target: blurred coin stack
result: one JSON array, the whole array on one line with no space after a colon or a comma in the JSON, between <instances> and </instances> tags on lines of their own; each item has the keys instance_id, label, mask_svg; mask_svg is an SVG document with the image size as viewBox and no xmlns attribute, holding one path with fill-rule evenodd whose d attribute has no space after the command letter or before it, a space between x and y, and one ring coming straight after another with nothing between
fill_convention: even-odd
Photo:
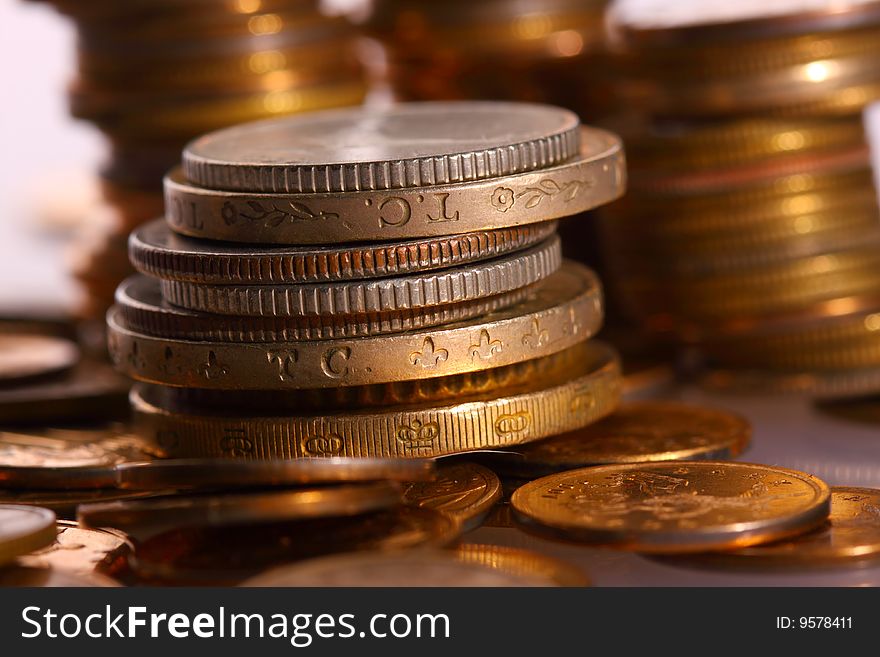
<instances>
[{"instance_id":1,"label":"blurred coin stack","mask_svg":"<svg viewBox=\"0 0 880 657\"><path fill-rule=\"evenodd\" d=\"M361 104L367 91L364 73L355 51L355 30L344 18L322 15L317 0L141 0L121 3L104 1L83 3L66 0L51 0L52 4L75 21L78 32L78 76L69 90L72 115L93 122L108 138L111 155L100 176L108 208L93 224L74 254L74 273L87 293L82 315L96 318L111 304L115 286L132 271L126 260L126 238L131 229L162 214L161 178L178 159L182 145L198 134L243 121L331 107Z\"/></svg>"},{"instance_id":2,"label":"blurred coin stack","mask_svg":"<svg viewBox=\"0 0 880 657\"><path fill-rule=\"evenodd\" d=\"M621 2L614 16L615 78L608 80L630 156L631 193L605 215L602 228L611 285L630 316L657 334L695 347L700 359L712 369L709 382L725 388L801 390L823 395L843 395L880 388L880 267L880 229L877 200L861 113L865 105L880 96L880 3L862 3L821 12L716 22L701 17L707 10L691 4L691 13L657 11L650 15L651 3ZM675 20L697 24L668 25Z\"/></svg>"},{"instance_id":3,"label":"blurred coin stack","mask_svg":"<svg viewBox=\"0 0 880 657\"><path fill-rule=\"evenodd\" d=\"M135 230L130 243L132 264L144 274L123 282L108 318L110 352L121 371L150 384L135 389L133 405L144 430L171 456L227 456L248 458L350 456L427 457L526 442L582 426L612 411L620 394L617 357L607 345L587 340L599 328L602 316L601 290L593 272L562 259L554 219L610 202L622 193L625 178L620 143L611 133L580 126L575 114L555 107L513 103L472 102L400 105L387 110L336 110L243 125L198 138L183 150L183 167L166 178L166 219Z\"/></svg>"},{"instance_id":4,"label":"blurred coin stack","mask_svg":"<svg viewBox=\"0 0 880 657\"><path fill-rule=\"evenodd\" d=\"M390 82L395 95L404 100L501 99L547 102L569 107L589 116L590 106L588 76L596 67L604 33L603 24L605 0L578 2L571 0L492 0L477 2L458 0L442 3L422 1L378 0L373 5L370 28L387 50Z\"/></svg>"}]
</instances>

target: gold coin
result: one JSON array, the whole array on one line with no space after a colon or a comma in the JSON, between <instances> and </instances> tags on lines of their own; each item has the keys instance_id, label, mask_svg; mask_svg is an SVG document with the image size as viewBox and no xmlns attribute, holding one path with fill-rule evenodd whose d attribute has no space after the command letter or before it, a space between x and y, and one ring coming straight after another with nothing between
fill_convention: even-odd
<instances>
[{"instance_id":1,"label":"gold coin","mask_svg":"<svg viewBox=\"0 0 880 657\"><path fill-rule=\"evenodd\" d=\"M247 461L218 458L188 459L163 459L145 463L124 463L114 468L119 488L131 490L181 490L193 488L222 489L256 487L287 487L311 484L328 484L348 482L393 481L409 482L434 480L436 472L432 461L416 459L401 459L337 458L275 461Z\"/></svg>"},{"instance_id":2,"label":"gold coin","mask_svg":"<svg viewBox=\"0 0 880 657\"><path fill-rule=\"evenodd\" d=\"M528 478L594 465L702 459L727 459L738 455L748 444L751 434L750 424L744 419L729 412L672 402L625 402L615 412L596 423L569 433L521 446L509 452L498 451L482 454L481 459L504 475Z\"/></svg>"},{"instance_id":3,"label":"gold coin","mask_svg":"<svg viewBox=\"0 0 880 657\"><path fill-rule=\"evenodd\" d=\"M831 491L831 510L827 521L816 530L782 541L753 546L733 551L691 556L680 562L685 564L689 562L739 567L808 568L862 564L866 561L877 559L880 554L880 490L867 488L833 487Z\"/></svg>"},{"instance_id":4,"label":"gold coin","mask_svg":"<svg viewBox=\"0 0 880 657\"><path fill-rule=\"evenodd\" d=\"M736 394L759 394L764 393L806 395L814 398L827 399L862 396L880 391L880 368L872 367L824 370L752 369L713 369L707 372L701 380L702 386L710 390Z\"/></svg>"},{"instance_id":5,"label":"gold coin","mask_svg":"<svg viewBox=\"0 0 880 657\"><path fill-rule=\"evenodd\" d=\"M157 454L144 440L126 431L124 426L108 426L47 429L21 429L0 431L0 488L69 490L76 489L114 488L117 484L117 475L113 467L120 463L149 461Z\"/></svg>"},{"instance_id":6,"label":"gold coin","mask_svg":"<svg viewBox=\"0 0 880 657\"><path fill-rule=\"evenodd\" d=\"M166 218L173 231L189 236L245 243L305 245L401 240L436 237L538 223L583 212L616 199L623 193L626 177L622 147L618 138L607 132L590 128L582 131L580 155L564 163L537 171L436 187L403 188L390 191L348 191L343 193L291 194L259 194L204 189L188 184L179 173L173 172L165 179Z\"/></svg>"},{"instance_id":7,"label":"gold coin","mask_svg":"<svg viewBox=\"0 0 880 657\"><path fill-rule=\"evenodd\" d=\"M222 495L180 495L160 497L153 499L83 504L77 508L77 519L84 527L105 527L124 528L151 525L207 525L218 526L240 524L277 522L318 517L355 515L400 505L400 488L390 482L370 482L335 486Z\"/></svg>"},{"instance_id":8,"label":"gold coin","mask_svg":"<svg viewBox=\"0 0 880 657\"><path fill-rule=\"evenodd\" d=\"M399 334L363 337L344 340L296 341L261 343L173 339L131 331L125 325L124 310L110 310L107 320L109 353L119 370L138 380L167 385L203 388L281 390L365 385L433 378L499 368L561 352L595 334L602 322L601 289L595 274L578 264L566 263L562 268L530 289L524 301L473 320Z\"/></svg>"},{"instance_id":9,"label":"gold coin","mask_svg":"<svg viewBox=\"0 0 880 657\"><path fill-rule=\"evenodd\" d=\"M170 304L195 311L227 315L290 317L354 316L422 309L481 299L523 288L546 278L561 266L561 246L558 236L552 236L543 242L520 252L485 261L423 274L415 273L398 277L292 285L204 285L163 279L160 284L164 299Z\"/></svg>"},{"instance_id":10,"label":"gold coin","mask_svg":"<svg viewBox=\"0 0 880 657\"><path fill-rule=\"evenodd\" d=\"M515 587L539 585L537 577L529 577L527 573L518 573L492 568L485 564L458 559L455 554L437 550L414 550L403 553L365 552L319 558L276 568L245 581L240 585L246 587L426 587L436 588L449 587Z\"/></svg>"},{"instance_id":11,"label":"gold coin","mask_svg":"<svg viewBox=\"0 0 880 657\"><path fill-rule=\"evenodd\" d=\"M530 296L536 288L520 289L486 298L434 307L366 315L314 317L251 317L228 315L213 315L190 311L169 305L162 298L158 281L142 276L133 276L124 280L116 290L115 297L119 323L137 333L173 339L230 342L246 342L259 343L352 338L400 333L459 322L484 315L517 304ZM135 365L142 359L136 359Z\"/></svg>"},{"instance_id":12,"label":"gold coin","mask_svg":"<svg viewBox=\"0 0 880 657\"><path fill-rule=\"evenodd\" d=\"M204 284L292 284L377 278L442 269L490 259L525 249L543 241L555 232L555 222L547 222L519 227L509 227L445 237L377 244L298 247L252 247L248 249L192 239L173 233L164 221L156 220L136 229L129 238L129 257L137 270L152 277Z\"/></svg>"},{"instance_id":13,"label":"gold coin","mask_svg":"<svg viewBox=\"0 0 880 657\"><path fill-rule=\"evenodd\" d=\"M492 507L501 499L501 482L493 471L477 464L464 462L464 463L441 464L437 470L437 477L433 481L415 482L404 488L404 503L412 506L434 509L450 516L460 523L464 532L478 528Z\"/></svg>"},{"instance_id":14,"label":"gold coin","mask_svg":"<svg viewBox=\"0 0 880 657\"><path fill-rule=\"evenodd\" d=\"M568 471L530 482L517 490L510 499L518 520L529 527L581 541L649 553L681 553L714 551L754 545L802 534L820 525L829 516L830 490L825 483L810 475L776 467L721 461L693 461L602 466Z\"/></svg>"},{"instance_id":15,"label":"gold coin","mask_svg":"<svg viewBox=\"0 0 880 657\"><path fill-rule=\"evenodd\" d=\"M460 531L458 524L450 518L434 510L402 506L395 509L349 517L326 517L282 523L241 525L222 527L185 527L161 533L141 542L131 561L135 573L149 582L158 581L177 584L226 585L236 584L267 569L296 561L339 553L351 553L359 551L389 551L399 557L405 549L419 547L442 547L457 539Z\"/></svg>"},{"instance_id":16,"label":"gold coin","mask_svg":"<svg viewBox=\"0 0 880 657\"><path fill-rule=\"evenodd\" d=\"M55 570L74 575L89 576L97 573L112 577L126 566L128 557L132 554L134 548L130 540L122 532L99 529L90 529L79 527L74 521L57 521L57 535L53 544L21 557L15 562L20 566Z\"/></svg>"},{"instance_id":17,"label":"gold coin","mask_svg":"<svg viewBox=\"0 0 880 657\"><path fill-rule=\"evenodd\" d=\"M613 351L599 343L587 342L579 357L541 388L523 385L513 389L494 389L450 405L426 402L415 406L393 406L381 409L350 410L324 415L299 415L276 417L239 413L221 408L209 412L161 407L156 401L157 390L142 386L134 389L131 400L142 433L171 456L185 458L215 456L260 459L339 456L402 457L429 457L522 443L581 427L611 412L618 402L620 382L619 366Z\"/></svg>"},{"instance_id":18,"label":"gold coin","mask_svg":"<svg viewBox=\"0 0 880 657\"><path fill-rule=\"evenodd\" d=\"M72 368L78 362L80 355L76 344L63 338L46 335L4 333L0 335L0 383L5 385L61 373Z\"/></svg>"},{"instance_id":19,"label":"gold coin","mask_svg":"<svg viewBox=\"0 0 880 657\"><path fill-rule=\"evenodd\" d=\"M19 556L45 547L55 541L55 514L47 509L36 507L6 504L0 504L0 566L11 562Z\"/></svg>"},{"instance_id":20,"label":"gold coin","mask_svg":"<svg viewBox=\"0 0 880 657\"><path fill-rule=\"evenodd\" d=\"M534 581L543 582L545 586L584 587L590 586L590 580L579 568L563 561L537 552L503 546L465 543L454 548L455 557L465 563L479 564L512 575Z\"/></svg>"},{"instance_id":21,"label":"gold coin","mask_svg":"<svg viewBox=\"0 0 880 657\"><path fill-rule=\"evenodd\" d=\"M75 518L77 510L80 505L98 503L134 500L153 497L161 493L167 494L172 491L151 492L137 491L125 491L112 488L96 489L53 490L45 489L0 489L0 505L5 504L49 508L60 518L69 519Z\"/></svg>"}]
</instances>

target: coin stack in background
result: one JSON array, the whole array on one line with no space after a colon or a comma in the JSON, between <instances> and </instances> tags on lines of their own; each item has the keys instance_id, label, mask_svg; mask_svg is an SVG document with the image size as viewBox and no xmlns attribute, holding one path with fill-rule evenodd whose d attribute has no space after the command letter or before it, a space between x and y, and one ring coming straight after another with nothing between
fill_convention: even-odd
<instances>
[{"instance_id":1,"label":"coin stack in background","mask_svg":"<svg viewBox=\"0 0 880 657\"><path fill-rule=\"evenodd\" d=\"M616 7L614 76L607 83L619 111L615 120L628 146L632 184L629 197L606 212L602 226L609 282L631 317L658 335L695 348L712 371L708 381L723 387L790 389L837 396L880 388L880 314L880 229L877 200L861 113L864 106L880 95L880 2L816 13L678 26L664 25L667 13L646 14L644 3L622 2ZM690 20L699 21L700 9L695 7Z\"/></svg>"},{"instance_id":2,"label":"coin stack in background","mask_svg":"<svg viewBox=\"0 0 880 657\"><path fill-rule=\"evenodd\" d=\"M361 104L368 84L356 51L356 34L346 18L322 15L317 0L232 0L185 2L178 0L138 0L124 3L51 0L55 8L74 19L78 32L78 76L69 90L72 115L92 122L107 136L111 155L100 176L108 209L90 225L73 255L74 274L87 293L82 315L98 318L112 302L114 288L131 270L126 258L126 238L131 229L162 214L161 178L179 158L180 149L189 139L204 132L244 121L331 107Z\"/></svg>"},{"instance_id":3,"label":"coin stack in background","mask_svg":"<svg viewBox=\"0 0 880 657\"><path fill-rule=\"evenodd\" d=\"M475 3L459 0L443 3L379 0L373 4L369 27L387 50L390 82L394 93L403 100L500 99L548 102L564 106L590 116L589 76L597 64L604 34L603 23L605 0L578 2L571 0L527 0L523 1L493 0Z\"/></svg>"},{"instance_id":4,"label":"coin stack in background","mask_svg":"<svg viewBox=\"0 0 880 657\"><path fill-rule=\"evenodd\" d=\"M382 456L427 457L535 440L587 424L613 410L619 393L618 361L610 347L588 340L601 324L602 304L598 281L588 268L562 260L553 220L608 202L622 193L625 178L620 143L611 133L580 126L574 113L550 106L510 103L405 103L387 110L339 110L244 125L200 137L183 150L183 167L166 179L166 220L137 229L131 240L132 263L145 275L124 282L108 319L110 352L121 371L150 384L136 389L133 408L146 430L170 455L247 457Z\"/></svg>"}]
</instances>

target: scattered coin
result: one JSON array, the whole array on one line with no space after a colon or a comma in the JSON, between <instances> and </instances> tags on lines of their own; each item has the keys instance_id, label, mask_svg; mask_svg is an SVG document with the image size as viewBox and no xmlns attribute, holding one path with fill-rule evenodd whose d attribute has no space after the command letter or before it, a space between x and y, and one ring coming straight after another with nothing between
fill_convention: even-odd
<instances>
[{"instance_id":1,"label":"scattered coin","mask_svg":"<svg viewBox=\"0 0 880 657\"><path fill-rule=\"evenodd\" d=\"M532 551L502 546L465 543L453 549L456 558L462 562L478 564L531 581L541 582L543 586L585 587L590 585L590 580L581 570L573 565L558 559Z\"/></svg>"},{"instance_id":2,"label":"scattered coin","mask_svg":"<svg viewBox=\"0 0 880 657\"><path fill-rule=\"evenodd\" d=\"M104 425L95 427L80 427L40 429L21 428L17 430L0 431L0 488L27 489L53 489L57 490L111 488L118 486L115 466L121 463L150 461L156 456L156 451L141 438L131 433L122 425Z\"/></svg>"},{"instance_id":3,"label":"scattered coin","mask_svg":"<svg viewBox=\"0 0 880 657\"><path fill-rule=\"evenodd\" d=\"M226 585L235 584L275 566L330 554L361 551L388 550L399 556L401 550L417 547L444 547L457 538L460 532L459 524L438 511L401 506L395 509L345 518L318 518L294 522L223 527L186 527L159 534L139 544L132 561L135 572L147 581L193 584Z\"/></svg>"},{"instance_id":4,"label":"scattered coin","mask_svg":"<svg viewBox=\"0 0 880 657\"><path fill-rule=\"evenodd\" d=\"M501 483L497 476L489 469L474 463L461 463L441 464L437 470L437 477L433 481L415 482L408 485L404 491L404 502L412 506L435 509L452 517L461 524L463 533L478 527L489 512L501 497Z\"/></svg>"},{"instance_id":5,"label":"scattered coin","mask_svg":"<svg viewBox=\"0 0 880 657\"><path fill-rule=\"evenodd\" d=\"M276 568L241 583L245 587L506 587L537 586L538 579L529 577L527 573L516 573L502 569L493 569L485 564L458 559L455 554L437 550L413 550L401 554L377 552L368 552L325 557Z\"/></svg>"},{"instance_id":6,"label":"scattered coin","mask_svg":"<svg viewBox=\"0 0 880 657\"><path fill-rule=\"evenodd\" d=\"M77 519L83 526L124 528L142 525L197 525L222 526L238 524L275 522L315 517L354 515L391 507L400 504L400 489L388 481L367 483L226 495L174 495L154 499L81 504L77 510Z\"/></svg>"},{"instance_id":7,"label":"scattered coin","mask_svg":"<svg viewBox=\"0 0 880 657\"><path fill-rule=\"evenodd\" d=\"M704 552L756 545L805 533L822 524L829 515L830 491L825 483L807 474L775 467L731 462L694 461L601 466L563 472L528 483L514 493L510 500L518 520L528 527L576 540L643 552L662 553Z\"/></svg>"},{"instance_id":8,"label":"scattered coin","mask_svg":"<svg viewBox=\"0 0 880 657\"><path fill-rule=\"evenodd\" d=\"M55 514L47 509L20 505L0 504L0 565L8 563L22 555L45 547L55 541Z\"/></svg>"},{"instance_id":9,"label":"scattered coin","mask_svg":"<svg viewBox=\"0 0 880 657\"><path fill-rule=\"evenodd\" d=\"M75 366L80 357L79 350L74 342L58 337L48 335L4 333L0 332L0 384L6 385L57 374L69 370Z\"/></svg>"},{"instance_id":10,"label":"scattered coin","mask_svg":"<svg viewBox=\"0 0 880 657\"><path fill-rule=\"evenodd\" d=\"M52 490L46 489L6 489L0 490L0 504L24 505L51 509L58 517L66 519L75 519L79 505L141 499L156 496L160 492L130 491L125 491L112 488L98 489ZM169 490L161 492L167 494Z\"/></svg>"},{"instance_id":11,"label":"scattered coin","mask_svg":"<svg viewBox=\"0 0 880 657\"><path fill-rule=\"evenodd\" d=\"M816 530L782 541L768 543L730 551L676 558L672 563L686 564L691 563L711 566L793 568L815 568L862 564L880 557L880 490L864 488L834 487L831 491L831 512L826 522Z\"/></svg>"},{"instance_id":12,"label":"scattered coin","mask_svg":"<svg viewBox=\"0 0 880 657\"><path fill-rule=\"evenodd\" d=\"M436 476L433 461L417 459L331 458L322 459L250 461L210 458L181 460L166 459L143 463L122 464L114 468L120 488L132 490L184 490L190 488L230 489L244 487L263 487L372 481L431 481Z\"/></svg>"},{"instance_id":13,"label":"scattered coin","mask_svg":"<svg viewBox=\"0 0 880 657\"><path fill-rule=\"evenodd\" d=\"M74 521L57 521L57 535L54 543L46 547L22 556L16 561L17 565L33 568L58 570L72 575L89 576L97 573L111 577L127 566L127 560L134 550L131 541L119 531L102 529L90 529L79 527Z\"/></svg>"},{"instance_id":14,"label":"scattered coin","mask_svg":"<svg viewBox=\"0 0 880 657\"><path fill-rule=\"evenodd\" d=\"M748 444L752 429L746 420L729 412L673 402L646 402L625 402L611 415L582 429L525 445L509 452L496 451L483 454L481 459L507 476L534 477L594 465L656 461L707 459L729 459L739 454Z\"/></svg>"}]
</instances>

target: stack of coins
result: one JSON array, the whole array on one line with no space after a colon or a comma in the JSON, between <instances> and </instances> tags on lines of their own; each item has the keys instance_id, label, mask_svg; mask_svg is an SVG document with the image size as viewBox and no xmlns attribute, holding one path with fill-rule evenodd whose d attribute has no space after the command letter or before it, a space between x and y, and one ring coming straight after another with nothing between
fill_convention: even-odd
<instances>
[{"instance_id":1,"label":"stack of coins","mask_svg":"<svg viewBox=\"0 0 880 657\"><path fill-rule=\"evenodd\" d=\"M106 1L83 3L66 0L51 0L52 4L75 22L78 32L78 76L70 88L71 114L94 123L108 138L111 155L100 176L109 207L78 247L73 271L87 293L84 316L100 316L111 303L115 286L131 272L125 257L127 236L131 229L162 214L161 181L187 141L200 133L244 121L331 107L361 104L368 84L356 52L356 32L346 19L321 14L316 0L140 0L122 3Z\"/></svg>"},{"instance_id":2,"label":"stack of coins","mask_svg":"<svg viewBox=\"0 0 880 657\"><path fill-rule=\"evenodd\" d=\"M215 132L191 142L183 151L183 166L166 179L166 220L137 229L130 241L131 263L144 274L123 282L108 318L110 353L120 370L145 383L131 397L144 433L172 457L221 456L257 459L341 456L430 457L535 440L583 426L614 410L619 394L619 365L612 349L590 339L602 322L602 299L598 280L588 268L562 260L553 220L607 203L621 194L625 180L620 142L608 132L581 127L574 113L550 106L497 102L402 104L386 110L338 110L254 123Z\"/></svg>"},{"instance_id":3,"label":"stack of coins","mask_svg":"<svg viewBox=\"0 0 880 657\"><path fill-rule=\"evenodd\" d=\"M404 100L502 99L548 102L587 112L592 104L588 96L587 76L597 65L597 54L602 46L605 0L574 1L570 0L490 0L477 3L457 0L440 4L424 1L379 0L372 5L371 28L388 52L390 82L395 93Z\"/></svg>"},{"instance_id":4,"label":"stack of coins","mask_svg":"<svg viewBox=\"0 0 880 657\"><path fill-rule=\"evenodd\" d=\"M711 19L694 6L691 17L646 14L645 3L623 2L616 13L617 78L608 82L620 107L632 110L618 118L630 149L632 193L608 215L602 226L610 279L629 315L659 334L694 346L713 371L708 380L719 386L809 391L816 394L850 394L880 387L880 344L877 339L880 286L880 230L877 201L860 110L880 94L880 74L874 63L880 40L880 3L872 2L820 12L736 20ZM671 21L694 21L688 25L669 25Z\"/></svg>"}]
</instances>

